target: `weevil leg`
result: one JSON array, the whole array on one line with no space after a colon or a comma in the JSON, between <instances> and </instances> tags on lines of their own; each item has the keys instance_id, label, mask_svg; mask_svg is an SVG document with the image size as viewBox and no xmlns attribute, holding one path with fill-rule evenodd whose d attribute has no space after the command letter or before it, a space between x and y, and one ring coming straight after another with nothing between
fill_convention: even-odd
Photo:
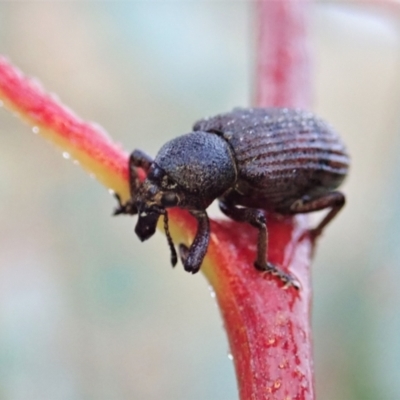
<instances>
[{"instance_id":1,"label":"weevil leg","mask_svg":"<svg viewBox=\"0 0 400 400\"><path fill-rule=\"evenodd\" d=\"M125 203L122 203L122 201L118 193L114 193L114 197L115 197L118 203L117 207L114 209L113 214L114 216L126 214L129 215L135 215L137 214L137 210L136 205L131 201L133 200L129 200Z\"/></svg>"},{"instance_id":2,"label":"weevil leg","mask_svg":"<svg viewBox=\"0 0 400 400\"><path fill-rule=\"evenodd\" d=\"M130 190L131 198L133 199L135 195L140 184L139 178L137 172L137 168L141 168L147 173L149 170L153 161L151 157L139 149L135 149L131 154L129 158L129 174Z\"/></svg>"},{"instance_id":3,"label":"weevil leg","mask_svg":"<svg viewBox=\"0 0 400 400\"><path fill-rule=\"evenodd\" d=\"M266 272L276 276L288 286L292 286L298 290L300 286L296 279L289 274L267 261L266 256L268 249L268 233L266 223L266 218L264 214L261 210L248 208L240 208L235 205L225 201L220 201L219 206L222 212L233 220L240 222L246 222L258 229L257 256L256 260L254 263L255 268L260 271Z\"/></svg>"},{"instance_id":4,"label":"weevil leg","mask_svg":"<svg viewBox=\"0 0 400 400\"><path fill-rule=\"evenodd\" d=\"M117 208L114 211L113 215L119 215L124 214L133 215L137 214L137 210L136 206L133 201L136 192L140 184L139 178L137 172L138 167L148 172L153 161L147 154L140 150L136 149L131 154L129 158L129 182L131 199L123 204L120 197L117 193L115 194L118 204Z\"/></svg>"},{"instance_id":5,"label":"weevil leg","mask_svg":"<svg viewBox=\"0 0 400 400\"><path fill-rule=\"evenodd\" d=\"M171 261L172 267L175 267L177 263L177 255L174 244L173 240L170 233L169 226L168 214L167 210L165 210L164 217L164 228L167 239L168 245L170 249L171 257Z\"/></svg>"},{"instance_id":6,"label":"weevil leg","mask_svg":"<svg viewBox=\"0 0 400 400\"><path fill-rule=\"evenodd\" d=\"M133 167L137 167L141 168L147 172L150 168L152 163L153 163L153 159L151 157L141 150L137 149L136 149L130 154L129 164L131 168Z\"/></svg>"},{"instance_id":7,"label":"weevil leg","mask_svg":"<svg viewBox=\"0 0 400 400\"><path fill-rule=\"evenodd\" d=\"M294 213L306 213L310 212L319 211L330 207L331 209L318 225L314 228L310 230L310 233L313 238L317 238L321 234L323 230L342 208L345 204L345 196L341 192L335 191L315 199L311 199L304 198L296 201L291 205L290 210Z\"/></svg>"},{"instance_id":8,"label":"weevil leg","mask_svg":"<svg viewBox=\"0 0 400 400\"><path fill-rule=\"evenodd\" d=\"M185 270L186 271L194 274L198 272L200 268L207 251L210 237L210 227L208 215L205 211L192 211L191 214L196 218L198 222L198 226L196 235L193 242L189 248L183 244L179 244L179 254Z\"/></svg>"}]
</instances>

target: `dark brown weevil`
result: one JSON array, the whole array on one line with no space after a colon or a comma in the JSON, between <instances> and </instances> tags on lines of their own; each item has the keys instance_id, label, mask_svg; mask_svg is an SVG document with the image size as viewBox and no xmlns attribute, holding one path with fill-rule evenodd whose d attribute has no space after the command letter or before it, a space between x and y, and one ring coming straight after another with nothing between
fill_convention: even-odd
<instances>
[{"instance_id":1,"label":"dark brown weevil","mask_svg":"<svg viewBox=\"0 0 400 400\"><path fill-rule=\"evenodd\" d=\"M133 152L129 160L131 199L125 204L120 203L114 214L139 214L135 231L140 240L144 241L154 234L159 216L163 214L166 234L171 251L171 262L174 267L178 258L169 232L167 208L178 207L189 210L198 222L197 233L189 249L184 244L179 246L181 260L186 271L193 273L198 272L208 248L210 232L206 209L216 198L223 213L235 221L246 222L257 228L259 232L255 268L277 275L286 283L297 287L296 280L266 260L268 237L264 210L285 215L310 212L331 208L316 228L311 230L312 236L317 237L345 204L344 194L335 190L342 182L348 172L349 158L343 143L330 126L309 112L295 109L279 108L252 108L248 109L235 109L231 112L200 120L193 126L193 132L178 137L166 143L161 149L154 160L139 150ZM147 172L147 179L140 184L136 170L138 166Z\"/></svg>"}]
</instances>

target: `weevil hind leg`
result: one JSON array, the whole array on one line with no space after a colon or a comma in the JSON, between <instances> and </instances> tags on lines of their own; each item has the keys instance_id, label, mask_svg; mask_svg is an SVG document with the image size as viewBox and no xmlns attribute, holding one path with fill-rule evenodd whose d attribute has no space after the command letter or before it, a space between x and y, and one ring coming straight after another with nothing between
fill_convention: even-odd
<instances>
[{"instance_id":1,"label":"weevil hind leg","mask_svg":"<svg viewBox=\"0 0 400 400\"><path fill-rule=\"evenodd\" d=\"M292 213L307 213L322 210L326 208L331 208L327 214L316 227L310 230L311 237L314 239L321 235L323 230L338 213L342 209L345 204L345 197L342 193L338 191L334 191L323 196L313 199L304 198L296 201L291 205L290 209Z\"/></svg>"},{"instance_id":2,"label":"weevil hind leg","mask_svg":"<svg viewBox=\"0 0 400 400\"><path fill-rule=\"evenodd\" d=\"M267 261L266 256L268 249L268 232L266 222L266 218L264 214L261 210L248 208L240 208L228 201L220 200L219 202L219 206L222 212L233 220L240 222L246 222L258 229L257 253L257 257L254 263L255 268L260 271L276 276L285 283L285 286L292 286L298 290L300 286L298 282L294 277Z\"/></svg>"}]
</instances>

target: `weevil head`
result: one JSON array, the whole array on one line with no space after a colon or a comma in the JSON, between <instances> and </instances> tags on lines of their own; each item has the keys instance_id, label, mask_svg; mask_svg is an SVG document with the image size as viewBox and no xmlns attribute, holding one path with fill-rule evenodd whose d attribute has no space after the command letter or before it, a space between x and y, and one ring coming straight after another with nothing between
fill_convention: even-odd
<instances>
[{"instance_id":1,"label":"weevil head","mask_svg":"<svg viewBox=\"0 0 400 400\"><path fill-rule=\"evenodd\" d=\"M155 163L165 172L166 188L176 194L179 201L179 206L191 210L204 210L216 199L234 185L237 177L236 164L231 150L225 139L213 133L197 131L176 138L166 143L160 150L155 159Z\"/></svg>"},{"instance_id":2,"label":"weevil head","mask_svg":"<svg viewBox=\"0 0 400 400\"><path fill-rule=\"evenodd\" d=\"M167 208L178 207L190 210L204 210L218 197L234 185L236 178L236 166L229 146L224 139L212 133L200 132L194 132L176 138L166 143L159 151L148 173L147 177L138 190L135 201L139 218L135 230L138 236L142 241L148 239L154 234L159 216L165 213Z\"/></svg>"}]
</instances>

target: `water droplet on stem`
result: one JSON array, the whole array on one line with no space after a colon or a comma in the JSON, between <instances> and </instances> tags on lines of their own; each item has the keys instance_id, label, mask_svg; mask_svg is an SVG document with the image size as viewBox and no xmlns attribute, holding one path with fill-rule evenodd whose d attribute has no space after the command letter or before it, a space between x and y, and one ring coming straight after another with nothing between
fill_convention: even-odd
<instances>
[{"instance_id":1,"label":"water droplet on stem","mask_svg":"<svg viewBox=\"0 0 400 400\"><path fill-rule=\"evenodd\" d=\"M210 285L209 288L210 294L212 298L215 298L216 296L216 294L213 287Z\"/></svg>"}]
</instances>

